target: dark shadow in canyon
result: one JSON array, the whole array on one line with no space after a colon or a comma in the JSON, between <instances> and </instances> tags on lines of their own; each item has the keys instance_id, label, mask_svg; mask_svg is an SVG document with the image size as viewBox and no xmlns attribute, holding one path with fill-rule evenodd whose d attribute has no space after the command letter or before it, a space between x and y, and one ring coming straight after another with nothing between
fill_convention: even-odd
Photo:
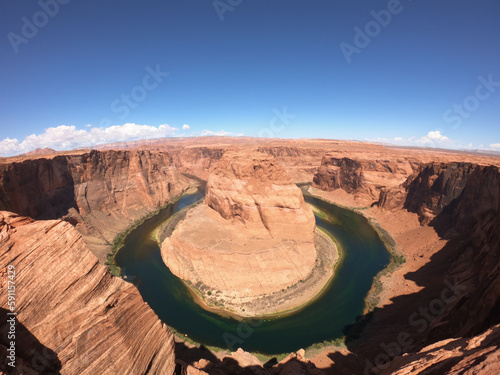
<instances>
[{"instance_id":1,"label":"dark shadow in canyon","mask_svg":"<svg viewBox=\"0 0 500 375\"><path fill-rule=\"evenodd\" d=\"M8 365L7 351L10 346L10 340L8 336L10 325L5 323L11 316L7 316L8 310L0 308L0 316L2 320L0 331L0 350L2 361L0 364L0 370L7 374L17 374L24 373L23 368L34 369L37 373L47 375L60 374L61 367L61 363L57 356L56 352L40 343L40 342L22 323L16 320L15 340L11 340L15 342L16 367L14 368Z\"/></svg>"},{"instance_id":2,"label":"dark shadow in canyon","mask_svg":"<svg viewBox=\"0 0 500 375\"><path fill-rule=\"evenodd\" d=\"M359 319L356 324L348 328L346 345L351 353L346 355L339 352L327 354L334 363L328 368L320 370L327 374L362 374L379 373L391 359L407 352L417 352L431 343L449 338L464 337L471 337L481 333L493 325L500 323L500 275L498 271L498 260L500 256L500 217L498 211L490 209L474 213L474 219L466 212L457 212L461 199L467 199L461 196L451 202L430 223L440 237L449 241L431 257L430 261L414 272L409 272L404 275L405 279L413 282L421 288L418 292L392 298L389 305L379 308ZM233 371L235 364L221 362L211 356L211 352L198 357L216 361L215 369L222 368L228 371ZM444 368L450 368L457 362L456 358L428 368L432 372L438 373ZM272 374L278 374L287 365L278 365L268 370ZM225 372L246 374L250 370L241 368L237 372ZM305 370L306 363L294 365ZM176 354L181 360L185 356L176 350ZM373 367L379 367L373 372L367 371ZM207 371L212 374L222 373Z\"/></svg>"},{"instance_id":3,"label":"dark shadow in canyon","mask_svg":"<svg viewBox=\"0 0 500 375\"><path fill-rule=\"evenodd\" d=\"M250 375L266 375L270 373L267 370L260 366L252 366L242 367L234 358L227 357L222 360L218 359L216 355L202 345L199 347L189 347L183 342L176 342L175 346L176 368L175 375L181 375L185 374L185 366L190 365L201 360L209 361L210 363L200 370L216 375L235 374Z\"/></svg>"},{"instance_id":4,"label":"dark shadow in canyon","mask_svg":"<svg viewBox=\"0 0 500 375\"><path fill-rule=\"evenodd\" d=\"M332 365L328 372L335 375L337 367L350 362L355 358L363 358L363 365L357 370L362 372L366 369L376 365L380 370L388 360L406 352L416 352L433 342L455 337L471 337L481 333L496 324L500 323L500 275L498 271L498 259L500 259L500 218L498 210L489 208L472 213L462 207L470 198L466 194L462 194L447 205L430 223L440 237L449 241L441 249L431 256L430 261L416 271L404 274L405 279L415 282L422 289L418 292L393 298L390 304L380 308L375 308L373 312L361 318L348 332L347 346L353 357L334 353L329 356L336 364ZM447 360L445 367L452 366L455 360ZM441 367L435 371L442 371Z\"/></svg>"},{"instance_id":5,"label":"dark shadow in canyon","mask_svg":"<svg viewBox=\"0 0 500 375\"><path fill-rule=\"evenodd\" d=\"M15 162L5 166L0 166L0 178L3 182L0 188L0 210L10 211L22 216L26 216L40 220L58 219L67 217L71 209L78 211L75 194L75 185L67 157L63 156L57 156L52 159L43 159L28 160L21 162ZM70 219L66 220L71 223Z\"/></svg>"}]
</instances>

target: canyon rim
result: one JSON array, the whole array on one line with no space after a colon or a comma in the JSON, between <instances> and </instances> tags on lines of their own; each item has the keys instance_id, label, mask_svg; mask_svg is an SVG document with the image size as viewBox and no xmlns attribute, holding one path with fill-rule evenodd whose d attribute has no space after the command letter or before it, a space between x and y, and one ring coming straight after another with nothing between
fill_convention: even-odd
<instances>
[{"instance_id":1,"label":"canyon rim","mask_svg":"<svg viewBox=\"0 0 500 375\"><path fill-rule=\"evenodd\" d=\"M493 156L391 148L363 143L322 140L291 141L216 137L107 146L100 150L51 153L3 159L0 166L0 256L2 268L2 287L6 291L8 266L13 265L18 273L16 284L18 331L18 368L26 373L60 372L68 374L85 373L173 373L176 366L192 373L257 373L284 374L293 371L305 374L378 372L408 374L427 372L488 374L498 371L500 276L498 267L500 191L499 159ZM311 183L310 193L337 204L357 210L394 239L394 245L407 261L380 276L374 307L341 349L325 345L321 350L293 353L274 365L264 367L260 359L241 351L233 353L203 351L173 336L131 284L109 274L103 265L116 237L145 216L166 205L194 184L193 177L207 181L206 201L190 210L161 249L168 264L194 282L211 283L209 270L185 267L186 260L170 259L172 241L196 258L208 259L181 241L204 239L189 237L189 223L206 220L230 229L223 239L242 235L244 228L256 238L281 246L289 230L304 256L303 262L295 264L283 249L278 254L284 265L304 267L297 274L306 275L315 264L314 229L310 211L294 183ZM286 271L269 269L284 284L264 285L255 294L273 292L296 282ZM440 293L448 284L460 286L456 298L438 304ZM2 326L1 349L7 353L6 328ZM5 315L10 310L5 299L0 306ZM243 280L246 287L252 287L251 278ZM216 281L213 290L223 290ZM401 332L408 334L401 344ZM433 311L427 320L425 311Z\"/></svg>"}]
</instances>

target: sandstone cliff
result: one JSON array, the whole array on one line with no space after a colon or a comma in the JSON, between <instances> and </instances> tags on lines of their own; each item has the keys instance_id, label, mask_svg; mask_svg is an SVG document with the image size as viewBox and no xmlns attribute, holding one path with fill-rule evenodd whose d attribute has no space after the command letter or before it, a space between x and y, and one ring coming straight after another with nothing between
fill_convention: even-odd
<instances>
[{"instance_id":1,"label":"sandstone cliff","mask_svg":"<svg viewBox=\"0 0 500 375\"><path fill-rule=\"evenodd\" d=\"M242 149L248 152L258 152L269 155L275 159L285 170L295 183L304 182L310 182L325 152L325 150L314 145L298 147L287 145L279 146L274 144L258 146L259 143L247 145L244 147L232 145L196 146L189 145L168 151L172 154L175 166L182 172L207 180L211 172L215 167L222 156L225 152L233 152Z\"/></svg>"},{"instance_id":2,"label":"sandstone cliff","mask_svg":"<svg viewBox=\"0 0 500 375\"><path fill-rule=\"evenodd\" d=\"M313 179L313 186L320 189L328 191L341 189L348 193L353 195L358 199L370 204L378 200L380 195L380 190L398 187L402 183L412 174L416 164L414 161L403 158L399 158L395 160L374 159L367 159L361 158L353 159L345 157L339 157L335 154L328 153L324 156L318 169Z\"/></svg>"},{"instance_id":3,"label":"sandstone cliff","mask_svg":"<svg viewBox=\"0 0 500 375\"><path fill-rule=\"evenodd\" d=\"M260 233L267 230L273 238L278 238L308 242L313 242L315 225L313 213L304 201L301 190L294 185L290 177L276 160L263 154L233 153L226 153L210 176L207 183L206 204L217 212L226 220L233 219L240 220L248 230Z\"/></svg>"},{"instance_id":4,"label":"sandstone cliff","mask_svg":"<svg viewBox=\"0 0 500 375\"><path fill-rule=\"evenodd\" d=\"M431 338L441 338L450 335L468 336L478 334L494 324L500 323L500 252L500 180L500 172L498 167L490 167L454 164L449 166L452 173L444 171L438 175L447 182L438 186L447 186L438 197L432 196L434 204L424 203L427 209L438 214L429 224L434 226L441 236L450 239L447 247L452 257L447 265L442 265L444 277L454 277L467 287L467 294L454 305L449 307L436 321L430 334ZM420 212L419 205L412 205L414 196L408 195L406 204ZM443 202L450 202L443 208ZM427 219L425 212L422 218ZM425 203L429 201L421 197Z\"/></svg>"},{"instance_id":5,"label":"sandstone cliff","mask_svg":"<svg viewBox=\"0 0 500 375\"><path fill-rule=\"evenodd\" d=\"M478 334L493 325L500 322L500 268L498 262L500 258L500 177L499 167L494 166L481 166L469 163L434 163L424 164L398 188L387 188L382 190L378 204L383 209L399 210L404 209L417 214L422 225L429 225L434 227L440 237L449 241L441 251L450 257L446 262L433 265L433 269L441 269L440 280L434 280L435 284L440 284L445 279L455 280L468 289L466 295L447 307L436 320L429 334L433 339L450 337L451 335L468 336ZM354 163L350 171L345 172L346 180L358 169ZM344 177L344 172L340 170L340 175Z\"/></svg>"},{"instance_id":6,"label":"sandstone cliff","mask_svg":"<svg viewBox=\"0 0 500 375\"><path fill-rule=\"evenodd\" d=\"M307 301L307 295L293 301L282 298L281 293L309 277L316 264L315 233L315 222L313 213L305 203L301 192L282 168L272 157L257 153L226 152L209 178L207 184L206 203L188 211L186 218L162 244L162 257L173 273L204 293L207 300L213 300L241 315L250 316L269 314L299 306ZM311 297L323 287L325 281L314 286Z\"/></svg>"},{"instance_id":7,"label":"sandstone cliff","mask_svg":"<svg viewBox=\"0 0 500 375\"><path fill-rule=\"evenodd\" d=\"M48 159L42 158L0 165L0 209L39 219L51 219L62 218L76 226L95 255L104 260L106 254L110 251L113 240L117 235L146 214L166 204L169 200L182 192L189 184L188 179L178 172L169 153L144 151L93 151L88 153L61 155Z\"/></svg>"},{"instance_id":8,"label":"sandstone cliff","mask_svg":"<svg viewBox=\"0 0 500 375\"><path fill-rule=\"evenodd\" d=\"M419 215L422 223L427 224L438 214L455 199L458 198L465 186L468 178L476 166L469 163L433 163L422 165L416 173L407 180L403 186L407 192L407 196L405 200L404 208Z\"/></svg>"},{"instance_id":9,"label":"sandstone cliff","mask_svg":"<svg viewBox=\"0 0 500 375\"><path fill-rule=\"evenodd\" d=\"M143 300L134 286L118 278L112 277L88 249L79 233L69 224L60 220L38 221L21 217L3 210L0 214L0 284L3 290L7 289L7 269L9 265L15 267L16 310L18 322L16 345L17 362L26 374L34 373L95 374L172 374L175 368L172 336L167 328ZM4 354L7 346L7 324L1 323L0 347ZM1 298L0 307L4 313L8 311L7 298ZM2 370L9 370L2 355Z\"/></svg>"},{"instance_id":10,"label":"sandstone cliff","mask_svg":"<svg viewBox=\"0 0 500 375\"><path fill-rule=\"evenodd\" d=\"M423 349L417 353L408 354L394 359L384 370L381 375L407 375L430 374L438 374L459 375L463 374L486 375L495 375L500 373L500 326L496 325L483 333L473 338L458 338L450 339L433 343Z\"/></svg>"},{"instance_id":11,"label":"sandstone cliff","mask_svg":"<svg viewBox=\"0 0 500 375\"><path fill-rule=\"evenodd\" d=\"M393 212L394 217L401 217L399 212L403 210L416 214L422 226L432 228L443 242L428 262L403 277L407 280L414 280L421 289L409 294L402 307L396 303L404 297L392 297L392 307L381 308L374 314L378 325L385 321L398 324L394 317L396 312L403 316L399 330L412 332L413 346L407 350L420 350L423 346L430 345L418 354L414 353L395 359L385 373L411 374L424 373L495 373L496 367L490 368L490 363L499 356L498 333L492 335L490 328L500 322L500 269L498 261L500 254L500 174L498 166L486 166L462 162L434 163L423 163L400 186L388 185L381 187L378 203L380 209ZM364 170L359 174L362 162L348 163L336 161L333 169L327 165L323 167L334 174L325 181L334 181L336 189L350 190L351 194L356 194L364 182ZM423 305L439 302L442 306L423 328L415 331L417 324L408 324L408 318ZM444 283L450 281L459 286L460 296L444 303L436 299ZM427 245L424 239L415 239L422 242L421 247L415 254L412 262L425 255ZM380 333L385 343L397 338ZM390 217L381 212L370 211L374 217ZM376 333L377 329L370 325L370 335ZM455 339L431 345L431 343L450 338ZM365 352L370 350L362 346L356 349ZM323 170L320 177L327 177L327 171ZM487 337L494 337L494 342L488 341ZM476 335L480 335L474 339L466 339ZM409 224L402 222L400 227ZM398 327L394 333L398 335ZM498 326L493 331L498 332Z\"/></svg>"}]
</instances>

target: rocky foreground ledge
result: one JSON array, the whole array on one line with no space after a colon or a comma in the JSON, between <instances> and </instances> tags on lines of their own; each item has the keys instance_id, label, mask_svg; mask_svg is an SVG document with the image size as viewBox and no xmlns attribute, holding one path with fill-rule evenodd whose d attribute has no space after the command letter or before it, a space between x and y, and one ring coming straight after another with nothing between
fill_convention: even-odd
<instances>
[{"instance_id":1,"label":"rocky foreground ledge","mask_svg":"<svg viewBox=\"0 0 500 375\"><path fill-rule=\"evenodd\" d=\"M69 223L58 220L37 221L0 210L0 285L2 292L0 307L2 321L0 331L0 372L28 374L172 374L175 367L173 337L168 329L144 301L135 287L119 278L113 277L88 249L79 233ZM17 312L15 338L9 341L6 313ZM13 341L15 349L15 372L4 360L4 354ZM9 288L15 286L15 305L10 305L3 291ZM8 278L8 271L15 270L14 278Z\"/></svg>"}]
</instances>

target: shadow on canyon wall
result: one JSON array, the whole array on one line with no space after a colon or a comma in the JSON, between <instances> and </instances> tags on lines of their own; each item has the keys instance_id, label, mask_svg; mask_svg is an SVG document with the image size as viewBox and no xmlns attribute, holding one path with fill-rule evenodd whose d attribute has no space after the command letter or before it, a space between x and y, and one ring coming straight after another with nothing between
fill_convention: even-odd
<instances>
[{"instance_id":1,"label":"shadow on canyon wall","mask_svg":"<svg viewBox=\"0 0 500 375\"><path fill-rule=\"evenodd\" d=\"M61 363L54 351L43 345L37 339L23 324L16 320L15 331L15 338L11 340L8 335L10 324L4 324L11 316L7 316L8 310L0 308L0 315L2 323L0 330L0 350L2 361L0 364L0 372L7 374L18 374L31 373L34 371L39 374L49 375L60 374L61 367ZM10 361L8 351L12 340L15 344L15 353L16 359L14 368L8 365Z\"/></svg>"},{"instance_id":2,"label":"shadow on canyon wall","mask_svg":"<svg viewBox=\"0 0 500 375\"><path fill-rule=\"evenodd\" d=\"M14 212L22 216L26 216L41 220L58 219L66 217L72 208L78 211L75 195L74 182L69 166L67 156L57 156L52 159L42 159L28 160L3 166L0 166L0 178L2 182L0 186L0 210L4 210Z\"/></svg>"},{"instance_id":3,"label":"shadow on canyon wall","mask_svg":"<svg viewBox=\"0 0 500 375\"><path fill-rule=\"evenodd\" d=\"M421 288L418 292L392 298L390 304L374 309L371 313L359 318L356 324L346 328L348 355L337 352L327 355L335 363L320 372L297 360L265 369L252 367L240 368L234 360L219 361L209 350L186 349L181 343L176 348L176 357L190 364L203 358L213 363L204 370L211 374L259 374L263 373L272 374L289 373L294 366L294 373L359 374L376 374L381 372L394 357L407 353L414 353L434 342L450 338L471 337L480 334L500 321L500 235L500 175L496 167L472 167L468 165L451 165L457 171L436 170L430 174L439 175L434 185L416 186L422 183L422 178L411 181L413 192L406 197L405 206L420 215L423 223L429 218L423 214L431 208L436 215L428 223L441 238L448 241L443 248L430 257L430 261L416 271L406 273L403 277ZM446 358L443 362L429 365L426 374L442 374L449 370L464 357ZM464 356L471 352L464 346L461 350ZM476 357L474 363L479 363L482 357ZM411 202L416 196L420 202Z\"/></svg>"}]
</instances>

